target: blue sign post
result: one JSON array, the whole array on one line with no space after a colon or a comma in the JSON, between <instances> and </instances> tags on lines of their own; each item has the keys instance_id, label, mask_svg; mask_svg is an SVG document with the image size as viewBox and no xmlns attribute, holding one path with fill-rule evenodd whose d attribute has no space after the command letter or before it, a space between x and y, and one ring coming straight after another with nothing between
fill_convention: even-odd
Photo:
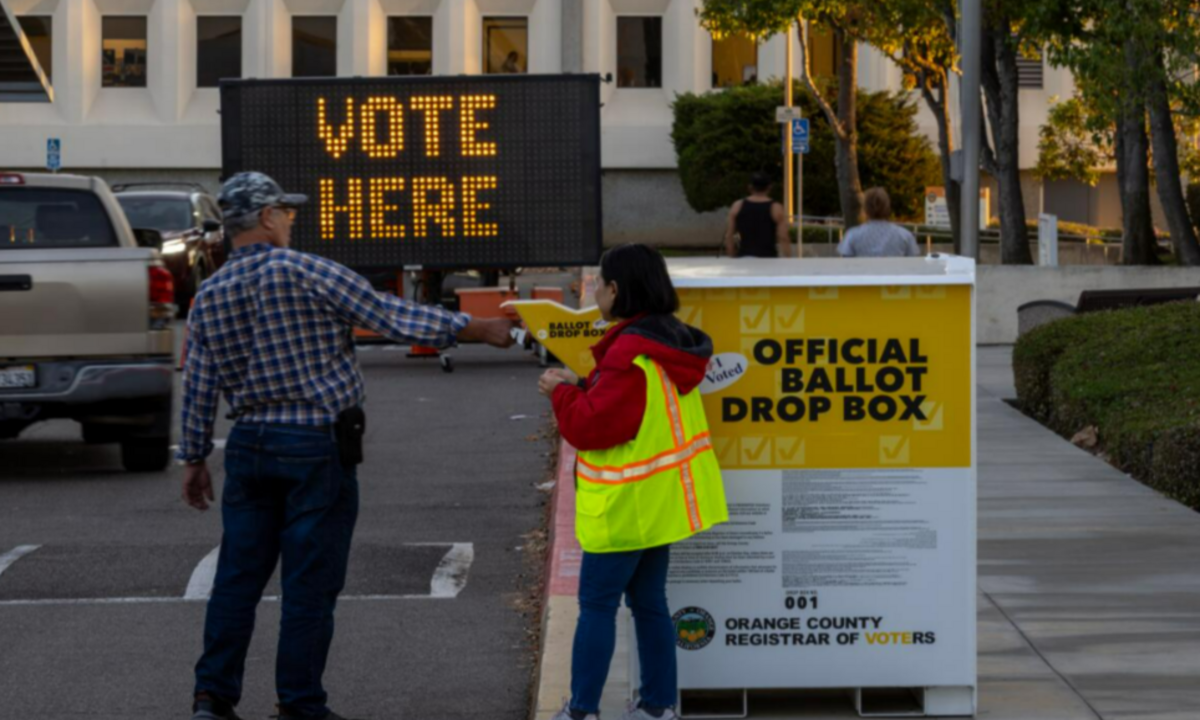
<instances>
[{"instance_id":1,"label":"blue sign post","mask_svg":"<svg viewBox=\"0 0 1200 720\"><path fill-rule=\"evenodd\" d=\"M793 119L791 124L793 153L800 154L809 154L810 126L809 119L805 118Z\"/></svg>"},{"instance_id":2,"label":"blue sign post","mask_svg":"<svg viewBox=\"0 0 1200 720\"><path fill-rule=\"evenodd\" d=\"M56 172L62 167L61 156L61 139L57 138L49 138L47 141L47 151L46 168L52 172Z\"/></svg>"}]
</instances>

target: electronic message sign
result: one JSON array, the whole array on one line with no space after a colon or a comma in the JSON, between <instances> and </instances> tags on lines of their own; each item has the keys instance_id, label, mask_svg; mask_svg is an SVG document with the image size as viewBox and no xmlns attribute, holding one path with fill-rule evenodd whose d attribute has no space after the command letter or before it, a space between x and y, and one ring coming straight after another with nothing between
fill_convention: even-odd
<instances>
[{"instance_id":1,"label":"electronic message sign","mask_svg":"<svg viewBox=\"0 0 1200 720\"><path fill-rule=\"evenodd\" d=\"M586 75L413 77L225 81L220 85L224 176L251 169L273 176L287 191L308 194L310 203L299 211L293 230L293 247L360 269L386 269L417 265L432 268L548 266L596 264L601 250L599 107L599 77Z\"/></svg>"}]
</instances>

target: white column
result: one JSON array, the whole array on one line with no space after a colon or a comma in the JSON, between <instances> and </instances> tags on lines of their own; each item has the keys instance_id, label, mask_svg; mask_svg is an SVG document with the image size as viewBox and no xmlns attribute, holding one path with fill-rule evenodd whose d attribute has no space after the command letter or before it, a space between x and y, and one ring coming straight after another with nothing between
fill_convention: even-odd
<instances>
[{"instance_id":1,"label":"white column","mask_svg":"<svg viewBox=\"0 0 1200 720\"><path fill-rule=\"evenodd\" d=\"M63 40L56 39L56 51L54 69L55 104L59 106L63 119L70 123L84 123L99 93L102 73L101 44L101 18L98 10L92 0L62 0L54 17L54 34L61 36Z\"/></svg>"},{"instance_id":2,"label":"white column","mask_svg":"<svg viewBox=\"0 0 1200 720\"><path fill-rule=\"evenodd\" d=\"M372 0L346 0L337 14L337 75L342 76L364 76L369 74L369 56L370 48L367 39L369 34L367 24L369 20L369 12L368 3Z\"/></svg>"},{"instance_id":3,"label":"white column","mask_svg":"<svg viewBox=\"0 0 1200 720\"><path fill-rule=\"evenodd\" d=\"M434 28L435 38L434 43L433 74L438 75L455 75L465 73L465 32L464 28L466 21L465 0L443 0L438 6L434 16Z\"/></svg>"},{"instance_id":4,"label":"white column","mask_svg":"<svg viewBox=\"0 0 1200 720\"><path fill-rule=\"evenodd\" d=\"M557 74L563 72L563 49L561 41L561 35L563 31L563 0L538 0L529 16L529 73Z\"/></svg>"},{"instance_id":5,"label":"white column","mask_svg":"<svg viewBox=\"0 0 1200 720\"><path fill-rule=\"evenodd\" d=\"M369 0L368 5L367 29L368 61L366 74L372 76L387 76L387 57L388 23L386 14L378 0Z\"/></svg>"}]
</instances>

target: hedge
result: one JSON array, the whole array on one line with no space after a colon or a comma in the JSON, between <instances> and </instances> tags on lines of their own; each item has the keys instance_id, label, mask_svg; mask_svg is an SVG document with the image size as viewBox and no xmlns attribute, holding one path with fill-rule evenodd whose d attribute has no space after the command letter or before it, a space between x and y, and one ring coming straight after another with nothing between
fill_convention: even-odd
<instances>
[{"instance_id":1,"label":"hedge","mask_svg":"<svg viewBox=\"0 0 1200 720\"><path fill-rule=\"evenodd\" d=\"M1097 428L1101 449L1112 463L1137 479L1200 511L1200 303L1188 302L1081 315L1042 326L1020 338L1013 352L1014 376L1020 408L1067 439L1089 426Z\"/></svg>"},{"instance_id":2,"label":"hedge","mask_svg":"<svg viewBox=\"0 0 1200 720\"><path fill-rule=\"evenodd\" d=\"M764 172L774 181L773 196L781 201L783 186L782 126L775 122L775 109L783 104L784 88L781 82L730 88L701 94L678 94L673 104L674 119L671 135L677 158L679 176L689 206L698 212L726 209L745 195L751 173ZM917 218L923 216L926 187L942 185L940 166L929 140L921 133L918 121L919 106L909 92L871 92L859 90L857 110L858 162L862 187L883 186L889 193L896 218ZM810 153L804 157L803 208L806 216L841 217L835 162L836 144L833 131L806 88L797 80L794 85L795 102L811 120Z\"/></svg>"}]
</instances>

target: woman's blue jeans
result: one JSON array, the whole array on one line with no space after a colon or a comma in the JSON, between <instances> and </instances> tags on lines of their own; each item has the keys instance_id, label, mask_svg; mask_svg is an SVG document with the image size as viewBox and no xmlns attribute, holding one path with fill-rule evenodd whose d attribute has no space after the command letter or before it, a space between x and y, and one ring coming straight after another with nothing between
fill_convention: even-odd
<instances>
[{"instance_id":1,"label":"woman's blue jeans","mask_svg":"<svg viewBox=\"0 0 1200 720\"><path fill-rule=\"evenodd\" d=\"M229 437L225 453L226 478L222 495L223 536L212 594L207 607L203 655L196 667L196 692L205 692L236 705L241 697L245 661L254 628L257 604L281 557L282 615L276 666L276 685L280 704L290 717L323 718L329 713L322 678L334 630L334 607L346 580L347 563L358 510L358 488L355 468L342 467L332 430L294 426L238 423Z\"/></svg>"},{"instance_id":2,"label":"woman's blue jeans","mask_svg":"<svg viewBox=\"0 0 1200 720\"><path fill-rule=\"evenodd\" d=\"M669 564L670 545L639 551L583 555L579 593L580 615L574 640L572 663L572 709L592 713L598 713L601 695L607 679L616 641L616 614L623 594L633 614L641 674L640 703L651 708L667 708L676 705L677 679L675 634L666 596L666 583Z\"/></svg>"}]
</instances>

